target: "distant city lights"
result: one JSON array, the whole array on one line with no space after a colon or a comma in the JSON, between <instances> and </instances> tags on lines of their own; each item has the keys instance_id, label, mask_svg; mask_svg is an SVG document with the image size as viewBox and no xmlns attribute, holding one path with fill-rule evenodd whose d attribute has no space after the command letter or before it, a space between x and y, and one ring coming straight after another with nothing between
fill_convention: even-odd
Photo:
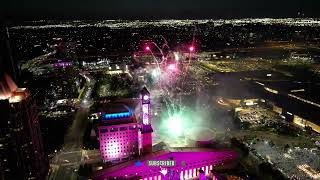
<instances>
[{"instance_id":1,"label":"distant city lights","mask_svg":"<svg viewBox=\"0 0 320 180\"><path fill-rule=\"evenodd\" d=\"M33 94L29 94L15 85L11 79L0 82L0 100L18 110L27 103L33 102L33 97L42 99L39 115L51 118L59 122L73 120L72 128L68 128L65 134L71 137L65 142L49 144L48 149L55 152L47 156L57 161L50 162L47 166L66 166L66 172L54 171L50 177L72 176L75 164L100 162L89 175L94 179L124 178L128 179L138 177L145 180L173 178L178 179L204 179L209 177L214 180L221 173L217 169L233 167L229 173L222 173L223 178L229 178L239 162L237 153L222 152L193 152L212 146L221 141L221 149L231 149L225 138L236 134L238 144L246 145L252 155L270 166L285 178L320 179L320 160L319 156L320 140L320 125L315 122L320 105L316 91L310 93L317 84L306 77L296 77L295 69L301 67L316 76L320 71L317 63L318 53L304 49L309 48L315 49L320 41L319 35L311 31L320 27L320 18L305 18L298 16L294 18L234 19L174 20L135 21L107 20L94 22L80 21L57 23L37 21L30 23L40 25L18 26L9 27L15 33L16 29L31 29L31 33L22 38L12 38L22 45L15 49L24 49L30 44L27 40L37 40L30 45L42 54L55 49L55 53L42 55L22 64L21 69L32 73L32 84L48 80L47 85L39 90L36 86ZM82 152L82 157L71 162L61 155L72 151ZM170 160L179 162L176 167L167 169L164 165L153 168L146 166L158 166L157 162ZM79 146L79 132L87 131L83 125L83 116L90 121L89 128ZM44 139L55 139L55 132L47 128L48 134ZM266 95L259 98L246 98L258 93ZM10 115L9 121L4 121L10 127L15 117ZM48 35L53 32L57 31L56 38L52 38ZM0 148L6 148L6 144L0 142ZM73 56L78 57L79 61L73 61ZM138 95L138 89L146 85ZM67 27L67 29L54 29L58 27ZM67 60L57 60L60 56ZM94 32L85 34L88 29ZM241 168L245 177L247 172ZM79 32L85 35L78 37ZM214 44L214 39L220 40ZM19 127L13 130L21 131ZM1 168L6 171L11 169Z\"/></svg>"}]
</instances>

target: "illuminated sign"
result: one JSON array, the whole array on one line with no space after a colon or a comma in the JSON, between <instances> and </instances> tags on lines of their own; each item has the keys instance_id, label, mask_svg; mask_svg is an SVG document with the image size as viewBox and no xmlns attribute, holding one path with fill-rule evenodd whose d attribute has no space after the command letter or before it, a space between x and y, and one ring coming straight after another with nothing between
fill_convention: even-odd
<instances>
[{"instance_id":1,"label":"illuminated sign","mask_svg":"<svg viewBox=\"0 0 320 180\"><path fill-rule=\"evenodd\" d=\"M172 167L176 166L176 161L170 160L148 160L147 163L148 166L170 166Z\"/></svg>"},{"instance_id":2,"label":"illuminated sign","mask_svg":"<svg viewBox=\"0 0 320 180\"><path fill-rule=\"evenodd\" d=\"M104 118L105 120L114 119L129 118L131 117L131 112L122 112L120 113L105 114L104 113Z\"/></svg>"}]
</instances>

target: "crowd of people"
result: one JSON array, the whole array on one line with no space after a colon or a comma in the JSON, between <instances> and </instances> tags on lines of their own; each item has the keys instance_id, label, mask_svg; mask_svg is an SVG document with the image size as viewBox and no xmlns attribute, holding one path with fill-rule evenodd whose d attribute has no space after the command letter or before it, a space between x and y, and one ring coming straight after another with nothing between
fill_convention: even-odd
<instances>
[{"instance_id":1,"label":"crowd of people","mask_svg":"<svg viewBox=\"0 0 320 180\"><path fill-rule=\"evenodd\" d=\"M239 112L238 113L238 117L240 121L240 123L246 123L250 124L251 127L262 125L270 125L274 123L278 123L281 122L281 119L279 115L277 115L269 110L261 107L249 107Z\"/></svg>"},{"instance_id":2,"label":"crowd of people","mask_svg":"<svg viewBox=\"0 0 320 180\"><path fill-rule=\"evenodd\" d=\"M278 168L283 174L289 178L306 179L320 179L320 151L317 149L300 148L298 147L284 149L277 146L267 141L259 141L250 145L250 147L256 155L267 161L274 167Z\"/></svg>"}]
</instances>

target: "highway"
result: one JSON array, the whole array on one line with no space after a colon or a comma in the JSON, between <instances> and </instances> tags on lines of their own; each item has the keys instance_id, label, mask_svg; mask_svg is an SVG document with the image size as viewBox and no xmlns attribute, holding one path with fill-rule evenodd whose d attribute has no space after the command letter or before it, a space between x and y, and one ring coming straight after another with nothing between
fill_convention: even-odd
<instances>
[{"instance_id":1,"label":"highway","mask_svg":"<svg viewBox=\"0 0 320 180\"><path fill-rule=\"evenodd\" d=\"M85 78L86 82L83 95L80 100L79 108L76 113L74 117L75 117L72 124L67 133L65 137L64 145L61 151L57 153L50 163L51 169L52 167L52 172L49 176L48 180L65 180L78 179L77 175L77 171L82 161L83 163L83 154L82 147L83 137L88 121L89 110L92 103L91 95L95 82L87 73L80 73L81 76Z\"/></svg>"}]
</instances>

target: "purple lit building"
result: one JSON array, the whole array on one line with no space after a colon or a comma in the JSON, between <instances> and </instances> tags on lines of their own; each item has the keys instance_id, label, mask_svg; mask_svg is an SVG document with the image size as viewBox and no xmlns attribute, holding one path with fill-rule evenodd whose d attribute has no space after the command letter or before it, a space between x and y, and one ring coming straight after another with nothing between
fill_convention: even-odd
<instances>
[{"instance_id":1,"label":"purple lit building","mask_svg":"<svg viewBox=\"0 0 320 180\"><path fill-rule=\"evenodd\" d=\"M120 103L114 103L106 106L106 110L102 113L101 120L101 124L98 128L100 145L100 151L103 161L119 162L127 160L136 155L138 155L138 136L139 126L134 115L132 111L129 107L124 104Z\"/></svg>"},{"instance_id":2,"label":"purple lit building","mask_svg":"<svg viewBox=\"0 0 320 180\"><path fill-rule=\"evenodd\" d=\"M163 179L194 179L192 178L204 179L208 178L215 179L222 178L213 172L215 168L226 169L237 166L238 154L234 151L218 151L210 149L196 148L171 148L170 151L164 150L152 152L152 134L153 130L151 125L150 108L150 94L146 88L143 88L140 94L139 102L140 106L140 117L138 123L129 107L122 102L112 102L101 115L103 125L99 127L100 147L101 154L104 161L108 161L117 162L122 161L123 163L98 171L93 178L97 180L118 179L160 180ZM134 158L133 155L139 155Z\"/></svg>"},{"instance_id":3,"label":"purple lit building","mask_svg":"<svg viewBox=\"0 0 320 180\"><path fill-rule=\"evenodd\" d=\"M116 163L126 161L132 159L132 157L140 155L143 153L148 153L152 152L152 130L149 112L150 112L150 95L147 89L145 87L141 92L141 99L139 100L141 103L141 122L138 122L132 109L134 108L125 101L110 102L105 104L105 105L101 112L101 118L100 125L98 129L100 145L100 151L103 161Z\"/></svg>"},{"instance_id":4,"label":"purple lit building","mask_svg":"<svg viewBox=\"0 0 320 180\"><path fill-rule=\"evenodd\" d=\"M150 94L148 90L144 87L140 93L141 109L141 115L142 123L141 130L139 134L140 144L140 151L145 154L146 153L151 153L152 151L152 134L153 130L151 125L150 108Z\"/></svg>"},{"instance_id":5,"label":"purple lit building","mask_svg":"<svg viewBox=\"0 0 320 180\"><path fill-rule=\"evenodd\" d=\"M232 168L237 166L238 160L237 162L238 156L235 151L215 151L211 149L195 148L175 148L172 152L164 150L157 152L152 153L141 157L139 160L131 161L114 166L108 169L102 170L97 172L94 178L95 180L118 179L140 179L144 180L179 179L191 179L198 178L211 177L211 179L219 179L220 176L212 173L215 168L224 169ZM174 165L149 165L153 162L158 162L156 161L164 162L171 161L175 161ZM167 173L160 173L164 171Z\"/></svg>"},{"instance_id":6,"label":"purple lit building","mask_svg":"<svg viewBox=\"0 0 320 180\"><path fill-rule=\"evenodd\" d=\"M62 68L60 67L65 68L71 66L72 66L72 62L63 62L59 61L59 62L53 64L52 66L55 68Z\"/></svg>"}]
</instances>

